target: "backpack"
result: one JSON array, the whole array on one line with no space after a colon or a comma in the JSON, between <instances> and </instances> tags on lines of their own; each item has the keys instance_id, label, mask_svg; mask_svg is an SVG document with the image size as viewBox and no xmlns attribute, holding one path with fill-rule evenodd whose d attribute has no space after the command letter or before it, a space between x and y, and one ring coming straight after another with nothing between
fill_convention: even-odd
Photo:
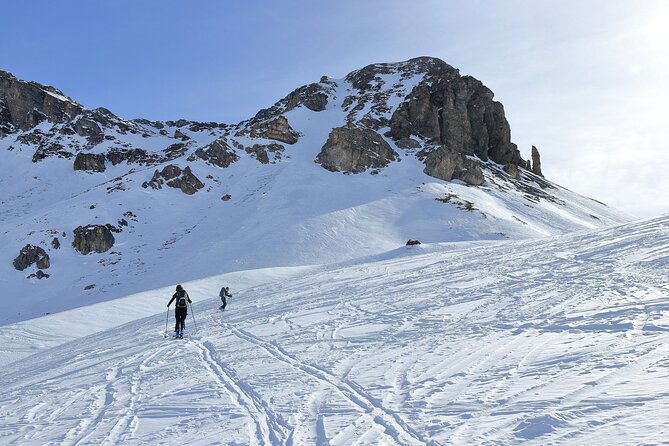
<instances>
[{"instance_id":1,"label":"backpack","mask_svg":"<svg viewBox=\"0 0 669 446\"><path fill-rule=\"evenodd\" d=\"M187 307L187 296L184 290L179 290L181 291L177 292L176 305L178 307Z\"/></svg>"}]
</instances>

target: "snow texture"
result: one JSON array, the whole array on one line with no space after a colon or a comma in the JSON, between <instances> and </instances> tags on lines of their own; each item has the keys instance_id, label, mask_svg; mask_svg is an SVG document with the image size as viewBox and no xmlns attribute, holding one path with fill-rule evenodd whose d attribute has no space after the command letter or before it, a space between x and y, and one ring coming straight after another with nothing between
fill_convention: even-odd
<instances>
[{"instance_id":1,"label":"snow texture","mask_svg":"<svg viewBox=\"0 0 669 446\"><path fill-rule=\"evenodd\" d=\"M657 444L667 439L669 347L669 280L669 216L608 228L540 239L430 244L398 249L364 259L316 267L255 270L183 284L195 302L184 340L164 339L165 306L170 290L160 289L127 298L127 311L112 310L113 300L31 321L5 326L0 335L5 364L0 402L0 443L5 444L171 444L410 445L531 444ZM232 285L233 298L225 312L218 311L218 290L222 284Z\"/></svg>"},{"instance_id":2,"label":"snow texture","mask_svg":"<svg viewBox=\"0 0 669 446\"><path fill-rule=\"evenodd\" d=\"M103 141L93 146L72 132L51 132L63 147L95 154L140 147L152 156L188 136L184 155L155 165L118 163L99 173L73 170L73 159L50 156L33 163L36 147L28 134L19 132L0 139L0 283L3 289L0 340L3 382L0 398L0 445L105 445L120 444L333 445L610 444L655 444L667 438L667 369L669 217L630 223L630 217L521 169L520 179L512 179L496 163L483 163L484 184L478 188L428 177L414 149L402 149L384 137L400 157L384 169L351 176L327 171L314 162L331 129L360 119L384 123L424 74L401 75L391 71L372 80L379 94L361 94L345 78L327 81L327 109L316 113L301 105L283 114L300 139L269 164L262 164L242 148L273 141L243 135L243 125L192 128L164 123L160 133L149 121L122 121L137 133L105 128ZM169 186L156 190L140 186L168 164L190 169L206 186L191 197ZM111 224L116 244L106 253L79 254L71 247L74 227ZM50 257L49 278L38 280L12 268L12 260L27 243L47 249ZM193 300L183 340L169 337L175 321L165 305L180 282ZM239 159L224 170L189 155L225 134ZM219 289L228 284L233 295L225 311L220 311ZM54 124L43 122L35 129L46 135ZM403 246L408 239L420 239L421 245Z\"/></svg>"}]
</instances>

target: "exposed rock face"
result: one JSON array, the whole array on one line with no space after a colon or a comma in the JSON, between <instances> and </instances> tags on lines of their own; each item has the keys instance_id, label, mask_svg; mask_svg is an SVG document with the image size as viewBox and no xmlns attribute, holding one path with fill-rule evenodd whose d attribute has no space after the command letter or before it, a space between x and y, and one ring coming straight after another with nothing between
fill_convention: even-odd
<instances>
[{"instance_id":1,"label":"exposed rock face","mask_svg":"<svg viewBox=\"0 0 669 446\"><path fill-rule=\"evenodd\" d=\"M281 159L281 155L285 150L284 146L274 143L269 144L255 144L249 148L245 148L245 151L253 156L260 162L263 164L273 163L278 161ZM272 155L272 159L270 159L270 154Z\"/></svg>"},{"instance_id":2,"label":"exposed rock face","mask_svg":"<svg viewBox=\"0 0 669 446\"><path fill-rule=\"evenodd\" d=\"M421 147L421 144L417 141L413 139L409 138L404 138L397 141L396 142L397 147L404 149L417 149Z\"/></svg>"},{"instance_id":3,"label":"exposed rock face","mask_svg":"<svg viewBox=\"0 0 669 446\"><path fill-rule=\"evenodd\" d=\"M313 111L317 112L325 110L327 106L329 97L335 91L337 84L323 75L319 83L313 83L298 88L269 108L260 110L248 123L254 124L269 120L279 116L301 105Z\"/></svg>"},{"instance_id":4,"label":"exposed rock face","mask_svg":"<svg viewBox=\"0 0 669 446\"><path fill-rule=\"evenodd\" d=\"M4 99L0 99L0 137L1 137L10 133L14 130L14 126L12 122L12 117L8 106Z\"/></svg>"},{"instance_id":5,"label":"exposed rock face","mask_svg":"<svg viewBox=\"0 0 669 446\"><path fill-rule=\"evenodd\" d=\"M70 120L76 116L82 111L83 107L65 96L58 90L52 87L44 86L34 82L23 82L7 72L0 71L0 137L13 131L28 130L46 120L56 123L62 123Z\"/></svg>"},{"instance_id":6,"label":"exposed rock face","mask_svg":"<svg viewBox=\"0 0 669 446\"><path fill-rule=\"evenodd\" d=\"M283 116L278 116L278 117L270 121L260 123L252 125L250 129L250 135L255 138L263 138L275 140L288 144L293 144L297 142L300 134L293 130L290 126L287 119Z\"/></svg>"},{"instance_id":7,"label":"exposed rock face","mask_svg":"<svg viewBox=\"0 0 669 446\"><path fill-rule=\"evenodd\" d=\"M180 130L176 129L178 130L175 130L174 135L173 137L176 139L180 139L183 141L187 141L191 139L191 138Z\"/></svg>"},{"instance_id":8,"label":"exposed rock face","mask_svg":"<svg viewBox=\"0 0 669 446\"><path fill-rule=\"evenodd\" d=\"M115 239L112 232L113 228L110 224L105 225L90 225L77 227L74 231L74 240L72 244L75 250L84 255L92 252L101 253L108 251L115 244Z\"/></svg>"},{"instance_id":9,"label":"exposed rock face","mask_svg":"<svg viewBox=\"0 0 669 446\"><path fill-rule=\"evenodd\" d=\"M156 154L148 154L144 149L127 149L115 148L109 150L106 154L106 159L111 162L112 165L116 165L125 162L129 164L152 164L160 162L160 157Z\"/></svg>"},{"instance_id":10,"label":"exposed rock face","mask_svg":"<svg viewBox=\"0 0 669 446\"><path fill-rule=\"evenodd\" d=\"M229 145L226 138L219 138L203 148L199 148L195 153L188 158L189 161L194 161L195 157L201 158L211 164L222 168L226 168L239 159L239 157Z\"/></svg>"},{"instance_id":11,"label":"exposed rock face","mask_svg":"<svg viewBox=\"0 0 669 446\"><path fill-rule=\"evenodd\" d=\"M451 148L445 146L441 146L425 155L425 167L424 172L428 175L444 180L449 181L453 179L459 179L470 185L479 185L483 184L485 180L479 164Z\"/></svg>"},{"instance_id":12,"label":"exposed rock face","mask_svg":"<svg viewBox=\"0 0 669 446\"><path fill-rule=\"evenodd\" d=\"M55 142L52 142L39 146L33 155L32 160L35 164L36 163L48 157L55 157L67 159L71 158L73 154L66 150L62 144Z\"/></svg>"},{"instance_id":13,"label":"exposed rock face","mask_svg":"<svg viewBox=\"0 0 669 446\"><path fill-rule=\"evenodd\" d=\"M179 189L187 195L192 195L204 187L204 184L194 175L189 166L182 170L181 168L175 165L168 165L161 171L156 170L151 180L142 184L142 187L146 188L150 187L157 190L162 188L162 184L166 182L168 186Z\"/></svg>"},{"instance_id":14,"label":"exposed rock face","mask_svg":"<svg viewBox=\"0 0 669 446\"><path fill-rule=\"evenodd\" d=\"M56 237L52 240L51 244L52 248L58 250L56 249L60 249L60 242L58 238Z\"/></svg>"},{"instance_id":15,"label":"exposed rock face","mask_svg":"<svg viewBox=\"0 0 669 446\"><path fill-rule=\"evenodd\" d=\"M40 279L40 280L44 278L49 278L50 276L49 274L45 273L41 270L38 270L38 271L27 276L28 279L35 278Z\"/></svg>"},{"instance_id":16,"label":"exposed rock face","mask_svg":"<svg viewBox=\"0 0 669 446\"><path fill-rule=\"evenodd\" d=\"M287 97L287 101L286 112L302 104L307 108L316 112L322 111L326 109L328 101L328 95L322 84L314 83L301 87L290 93ZM325 84L328 79L322 79Z\"/></svg>"},{"instance_id":17,"label":"exposed rock face","mask_svg":"<svg viewBox=\"0 0 669 446\"><path fill-rule=\"evenodd\" d=\"M405 247L406 246L412 246L419 245L422 243L418 240L412 239L409 239L406 243Z\"/></svg>"},{"instance_id":18,"label":"exposed rock face","mask_svg":"<svg viewBox=\"0 0 669 446\"><path fill-rule=\"evenodd\" d=\"M195 194L198 190L203 188L204 184L192 173L190 167L186 167L182 172L181 175L167 182L168 186L179 189L187 195L191 195Z\"/></svg>"},{"instance_id":19,"label":"exposed rock face","mask_svg":"<svg viewBox=\"0 0 669 446\"><path fill-rule=\"evenodd\" d=\"M504 168L505 172L510 176L515 179L519 179L519 173L518 168L516 165L512 164L507 164Z\"/></svg>"},{"instance_id":20,"label":"exposed rock face","mask_svg":"<svg viewBox=\"0 0 669 446\"><path fill-rule=\"evenodd\" d=\"M28 244L22 248L18 256L14 259L13 264L14 268L20 271L22 271L34 264L40 269L46 269L50 267L50 260L48 254L41 247L29 244Z\"/></svg>"},{"instance_id":21,"label":"exposed rock face","mask_svg":"<svg viewBox=\"0 0 669 446\"><path fill-rule=\"evenodd\" d=\"M88 141L88 146L92 147L100 143L104 140L104 132L100 125L95 121L93 113L89 111L86 113L79 117L73 122L72 126L75 132L79 135L86 138Z\"/></svg>"},{"instance_id":22,"label":"exposed rock face","mask_svg":"<svg viewBox=\"0 0 669 446\"><path fill-rule=\"evenodd\" d=\"M185 154L188 150L188 144L182 143L176 143L170 145L162 151L164 154L163 161L168 160L173 160L178 158Z\"/></svg>"},{"instance_id":23,"label":"exposed rock face","mask_svg":"<svg viewBox=\"0 0 669 446\"><path fill-rule=\"evenodd\" d=\"M461 76L457 70L441 61L422 57L418 63L424 65L427 74L423 81L419 82L396 110L390 120L390 135L397 141L414 135L433 143L442 144L448 148L460 153L474 155L484 161L490 159L501 164L519 164L521 160L520 155L515 145L510 142L510 129L501 103L493 101L493 93L478 80L470 76ZM359 84L365 80L358 80Z\"/></svg>"},{"instance_id":24,"label":"exposed rock face","mask_svg":"<svg viewBox=\"0 0 669 446\"><path fill-rule=\"evenodd\" d=\"M372 130L346 127L339 127L332 130L327 141L316 158L316 162L326 169L339 172L361 173L370 168L383 168L396 159L398 155L379 134Z\"/></svg>"},{"instance_id":25,"label":"exposed rock face","mask_svg":"<svg viewBox=\"0 0 669 446\"><path fill-rule=\"evenodd\" d=\"M543 177L541 166L540 155L538 149L534 146L532 146L531 154L532 162L532 172L537 175Z\"/></svg>"},{"instance_id":26,"label":"exposed rock face","mask_svg":"<svg viewBox=\"0 0 669 446\"><path fill-rule=\"evenodd\" d=\"M77 154L74 163L74 170L81 170L95 172L103 172L106 170L105 163L105 154L101 154L83 153L81 152Z\"/></svg>"}]
</instances>

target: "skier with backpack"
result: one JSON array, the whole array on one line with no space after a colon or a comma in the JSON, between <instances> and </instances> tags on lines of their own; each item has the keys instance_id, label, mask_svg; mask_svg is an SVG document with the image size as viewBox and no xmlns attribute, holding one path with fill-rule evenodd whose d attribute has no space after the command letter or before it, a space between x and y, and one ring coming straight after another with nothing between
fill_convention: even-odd
<instances>
[{"instance_id":1,"label":"skier with backpack","mask_svg":"<svg viewBox=\"0 0 669 446\"><path fill-rule=\"evenodd\" d=\"M226 297L232 297L232 296L229 292L229 287L222 287L219 293L219 298L220 296L222 304L220 307L221 310L225 310L225 309L227 305L227 301Z\"/></svg>"},{"instance_id":2,"label":"skier with backpack","mask_svg":"<svg viewBox=\"0 0 669 446\"><path fill-rule=\"evenodd\" d=\"M192 303L192 302L187 293L180 284L176 286L176 291L166 306L169 308L172 302L175 301L175 317L176 321L175 328L175 337L182 338L188 311L188 304Z\"/></svg>"}]
</instances>

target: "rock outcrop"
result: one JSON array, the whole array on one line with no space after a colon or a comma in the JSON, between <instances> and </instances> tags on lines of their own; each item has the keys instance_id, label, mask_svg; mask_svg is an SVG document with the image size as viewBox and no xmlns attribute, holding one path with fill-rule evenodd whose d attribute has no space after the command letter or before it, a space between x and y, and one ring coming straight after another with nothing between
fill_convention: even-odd
<instances>
[{"instance_id":1,"label":"rock outcrop","mask_svg":"<svg viewBox=\"0 0 669 446\"><path fill-rule=\"evenodd\" d=\"M74 170L79 170L95 172L103 172L106 170L105 163L105 159L106 159L104 154L96 154L79 152L77 155L74 162Z\"/></svg>"},{"instance_id":2,"label":"rock outcrop","mask_svg":"<svg viewBox=\"0 0 669 446\"><path fill-rule=\"evenodd\" d=\"M8 72L0 71L0 137L18 130L29 130L47 120L53 123L63 123L69 121L82 112L83 107L72 100L55 88L41 85L35 82L26 82L18 79Z\"/></svg>"},{"instance_id":3,"label":"rock outcrop","mask_svg":"<svg viewBox=\"0 0 669 446\"><path fill-rule=\"evenodd\" d=\"M228 143L226 138L223 137L215 140L207 146L197 149L194 154L187 159L190 161L194 161L197 157L217 167L226 168L239 159L239 157Z\"/></svg>"},{"instance_id":4,"label":"rock outcrop","mask_svg":"<svg viewBox=\"0 0 669 446\"><path fill-rule=\"evenodd\" d=\"M502 104L493 100L494 94L478 80L470 76L461 76L456 69L437 59L421 58L406 62L409 66L414 60L427 73L424 79L416 85L392 115L390 122L390 136L397 141L408 137L415 136L434 144L441 144L456 152L469 155L474 155L484 161L490 159L502 165L512 163L517 165L522 161L517 147L510 140L510 130ZM364 78L357 83L364 83Z\"/></svg>"},{"instance_id":5,"label":"rock outcrop","mask_svg":"<svg viewBox=\"0 0 669 446\"><path fill-rule=\"evenodd\" d=\"M427 175L444 180L449 181L453 179L458 179L470 185L479 185L483 184L485 180L479 164L475 161L467 157L451 148L445 146L441 146L425 155L425 167L424 171Z\"/></svg>"},{"instance_id":6,"label":"rock outcrop","mask_svg":"<svg viewBox=\"0 0 669 446\"><path fill-rule=\"evenodd\" d=\"M327 141L316 158L316 162L326 169L337 172L360 173L372 168L384 168L392 161L397 159L398 155L380 135L373 130L347 127L339 127L332 130Z\"/></svg>"},{"instance_id":7,"label":"rock outcrop","mask_svg":"<svg viewBox=\"0 0 669 446\"><path fill-rule=\"evenodd\" d=\"M250 127L250 136L254 138L262 138L274 140L289 144L293 144L297 142L299 137L299 133L292 129L289 124L287 118L281 115L272 120L255 124Z\"/></svg>"},{"instance_id":8,"label":"rock outcrop","mask_svg":"<svg viewBox=\"0 0 669 446\"><path fill-rule=\"evenodd\" d=\"M531 150L532 166L531 171L535 174L542 177L544 176L542 172L541 167L540 155L538 149L533 145Z\"/></svg>"},{"instance_id":9,"label":"rock outcrop","mask_svg":"<svg viewBox=\"0 0 669 446\"><path fill-rule=\"evenodd\" d=\"M105 155L106 159L113 165L117 165L123 162L130 164L155 164L161 162L161 158L157 154L153 153L149 154L145 149L112 148Z\"/></svg>"},{"instance_id":10,"label":"rock outcrop","mask_svg":"<svg viewBox=\"0 0 669 446\"><path fill-rule=\"evenodd\" d=\"M27 276L28 279L35 278L40 280L44 278L49 278L50 276L49 274L45 273L41 270L38 270L38 271Z\"/></svg>"},{"instance_id":11,"label":"rock outcrop","mask_svg":"<svg viewBox=\"0 0 669 446\"><path fill-rule=\"evenodd\" d=\"M74 231L74 240L72 244L75 250L84 255L94 252L99 253L103 253L109 250L114 245L115 241L113 234L114 229L112 225L96 225L78 226Z\"/></svg>"},{"instance_id":12,"label":"rock outcrop","mask_svg":"<svg viewBox=\"0 0 669 446\"><path fill-rule=\"evenodd\" d=\"M273 163L277 162L281 160L281 155L285 150L284 146L276 143L272 143L268 144L255 144L249 148L248 147L244 150L263 164ZM270 153L272 157L270 160Z\"/></svg>"},{"instance_id":13,"label":"rock outcrop","mask_svg":"<svg viewBox=\"0 0 669 446\"><path fill-rule=\"evenodd\" d=\"M150 181L142 183L142 187L146 188L150 187L157 190L162 188L164 183L171 187L180 189L184 193L188 195L192 195L205 186L192 172L189 166L182 170L179 166L173 165L168 165L160 171L156 170Z\"/></svg>"},{"instance_id":14,"label":"rock outcrop","mask_svg":"<svg viewBox=\"0 0 669 446\"><path fill-rule=\"evenodd\" d=\"M303 105L311 111L319 112L326 109L328 101L328 92L323 86L324 83L328 82L327 79L322 79L323 83L319 84L313 83L299 88L288 95L286 110L288 111L301 105Z\"/></svg>"},{"instance_id":15,"label":"rock outcrop","mask_svg":"<svg viewBox=\"0 0 669 446\"><path fill-rule=\"evenodd\" d=\"M272 107L260 110L248 123L252 125L275 118L293 109L302 105L312 111L318 112L326 109L330 96L334 93L337 83L323 75L319 83L309 84L298 88L276 103Z\"/></svg>"},{"instance_id":16,"label":"rock outcrop","mask_svg":"<svg viewBox=\"0 0 669 446\"><path fill-rule=\"evenodd\" d=\"M38 269L46 269L50 267L50 259L47 253L41 247L30 244L28 244L22 248L18 256L13 260L13 267L21 272L35 263Z\"/></svg>"},{"instance_id":17,"label":"rock outcrop","mask_svg":"<svg viewBox=\"0 0 669 446\"><path fill-rule=\"evenodd\" d=\"M504 171L510 176L515 179L519 179L519 173L518 166L517 166L513 164L506 164L508 165L504 166ZM520 166L523 167L524 169L524 166Z\"/></svg>"}]
</instances>

